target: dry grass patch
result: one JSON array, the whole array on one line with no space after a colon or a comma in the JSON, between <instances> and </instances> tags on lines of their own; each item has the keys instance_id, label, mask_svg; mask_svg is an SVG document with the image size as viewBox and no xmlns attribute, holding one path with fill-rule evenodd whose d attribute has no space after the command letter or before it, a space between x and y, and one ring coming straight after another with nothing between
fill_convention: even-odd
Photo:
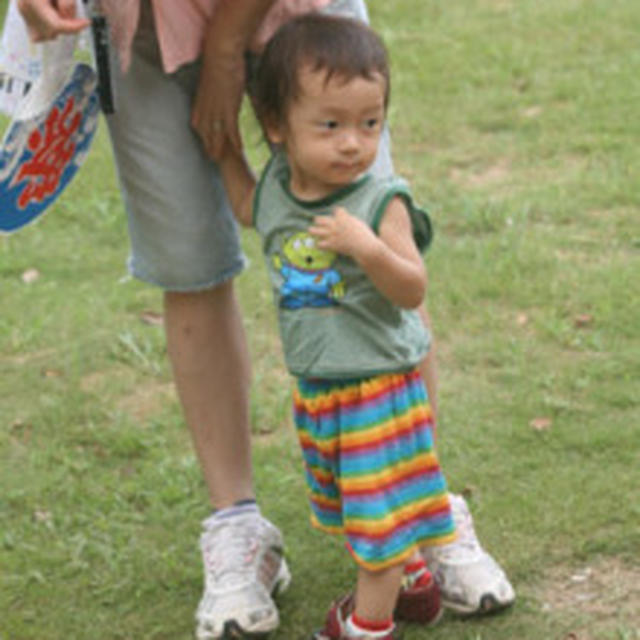
<instances>
[{"instance_id":1,"label":"dry grass patch","mask_svg":"<svg viewBox=\"0 0 640 640\"><path fill-rule=\"evenodd\" d=\"M511 172L509 160L503 158L491 165L479 169L475 171L468 171L457 167L452 169L450 173L450 177L451 181L461 186L469 188L480 188L493 185L498 185L505 182L509 177Z\"/></svg>"},{"instance_id":2,"label":"dry grass patch","mask_svg":"<svg viewBox=\"0 0 640 640\"><path fill-rule=\"evenodd\" d=\"M626 562L620 558L600 558L581 566L557 566L548 570L546 579L534 594L543 612L561 617L569 622L572 629L563 637L567 640L603 640L608 637L623 640L634 640L640 637L640 566Z\"/></svg>"},{"instance_id":3,"label":"dry grass patch","mask_svg":"<svg viewBox=\"0 0 640 640\"><path fill-rule=\"evenodd\" d=\"M143 423L147 421L152 417L162 412L163 408L170 404L175 404L178 402L174 386L172 382L150 382L136 386L129 395L121 397L116 403L116 408L130 415L136 422Z\"/></svg>"}]
</instances>

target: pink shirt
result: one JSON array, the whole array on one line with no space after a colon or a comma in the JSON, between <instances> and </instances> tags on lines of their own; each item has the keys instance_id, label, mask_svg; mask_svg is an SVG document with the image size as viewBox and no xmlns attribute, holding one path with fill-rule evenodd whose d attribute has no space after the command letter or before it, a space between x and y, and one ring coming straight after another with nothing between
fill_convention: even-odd
<instances>
[{"instance_id":1,"label":"pink shirt","mask_svg":"<svg viewBox=\"0 0 640 640\"><path fill-rule=\"evenodd\" d=\"M201 50L207 24L213 13L216 5L221 1L241 2L245 0L149 0L153 7L157 33L165 72L172 72L182 65L197 58ZM118 49L122 68L127 70L130 60L130 52L139 17L140 2L145 0L102 0L101 5L109 19L115 45ZM254 37L252 48L258 48L264 44L277 28L292 16L303 13L326 6L331 0L276 0Z\"/></svg>"}]
</instances>

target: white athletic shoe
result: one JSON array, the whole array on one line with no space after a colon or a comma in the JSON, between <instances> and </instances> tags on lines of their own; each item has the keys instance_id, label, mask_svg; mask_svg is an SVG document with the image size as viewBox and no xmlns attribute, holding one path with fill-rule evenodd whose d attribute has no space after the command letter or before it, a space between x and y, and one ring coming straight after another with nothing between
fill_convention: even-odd
<instances>
[{"instance_id":1,"label":"white athletic shoe","mask_svg":"<svg viewBox=\"0 0 640 640\"><path fill-rule=\"evenodd\" d=\"M278 610L271 596L287 588L291 578L286 562L283 557L283 541L280 531L256 512L241 514L220 519L212 517L203 522L203 531L200 542L203 558L205 581L204 592L196 613L197 626L196 635L199 640L258 637L274 630L279 624Z\"/></svg>"},{"instance_id":2,"label":"white athletic shoe","mask_svg":"<svg viewBox=\"0 0 640 640\"><path fill-rule=\"evenodd\" d=\"M511 605L515 599L515 592L504 572L494 559L482 548L475 532L472 518L465 500L462 496L449 494L458 539L446 545L423 548L423 555L428 566L440 588L442 604L455 612L466 615L493 612Z\"/></svg>"}]
</instances>

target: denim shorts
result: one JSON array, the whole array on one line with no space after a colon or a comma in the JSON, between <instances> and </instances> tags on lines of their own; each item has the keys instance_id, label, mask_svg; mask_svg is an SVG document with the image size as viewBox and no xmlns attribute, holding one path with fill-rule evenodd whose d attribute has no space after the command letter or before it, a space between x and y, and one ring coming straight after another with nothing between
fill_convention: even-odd
<instances>
[{"instance_id":1,"label":"denim shorts","mask_svg":"<svg viewBox=\"0 0 640 640\"><path fill-rule=\"evenodd\" d=\"M238 230L216 164L207 156L197 135L190 125L191 109L199 78L200 66L198 61L184 66L171 75L163 72L149 2L141 2L140 23L133 43L131 64L126 74L116 73L117 110L107 120L116 162L118 177L127 213L131 250L128 264L130 273L136 278L171 291L191 291L213 287L239 274L245 266ZM324 10L367 20L366 7L363 0L335 0ZM385 172L391 169L388 134L384 135L378 165Z\"/></svg>"}]
</instances>

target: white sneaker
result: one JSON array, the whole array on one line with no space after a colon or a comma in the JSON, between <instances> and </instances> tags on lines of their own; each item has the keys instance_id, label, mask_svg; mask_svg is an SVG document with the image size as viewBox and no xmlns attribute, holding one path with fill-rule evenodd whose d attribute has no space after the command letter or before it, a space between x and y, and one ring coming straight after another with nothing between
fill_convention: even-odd
<instances>
[{"instance_id":1,"label":"white sneaker","mask_svg":"<svg viewBox=\"0 0 640 640\"><path fill-rule=\"evenodd\" d=\"M200 541L203 558L205 581L204 592L196 613L197 626L196 635L199 640L207 640L219 638L242 638L265 634L275 629L279 623L278 611L271 596L287 588L291 578L287 565L283 557L283 540L279 530L256 512L221 518L211 517L203 522L204 529Z\"/></svg>"},{"instance_id":2,"label":"white sneaker","mask_svg":"<svg viewBox=\"0 0 640 640\"><path fill-rule=\"evenodd\" d=\"M440 588L442 604L458 613L465 614L490 613L511 605L515 599L515 592L504 572L494 559L482 548L475 532L472 518L465 500L462 496L451 494L449 495L458 538L454 542L444 545L423 548L423 555L428 566Z\"/></svg>"}]
</instances>

